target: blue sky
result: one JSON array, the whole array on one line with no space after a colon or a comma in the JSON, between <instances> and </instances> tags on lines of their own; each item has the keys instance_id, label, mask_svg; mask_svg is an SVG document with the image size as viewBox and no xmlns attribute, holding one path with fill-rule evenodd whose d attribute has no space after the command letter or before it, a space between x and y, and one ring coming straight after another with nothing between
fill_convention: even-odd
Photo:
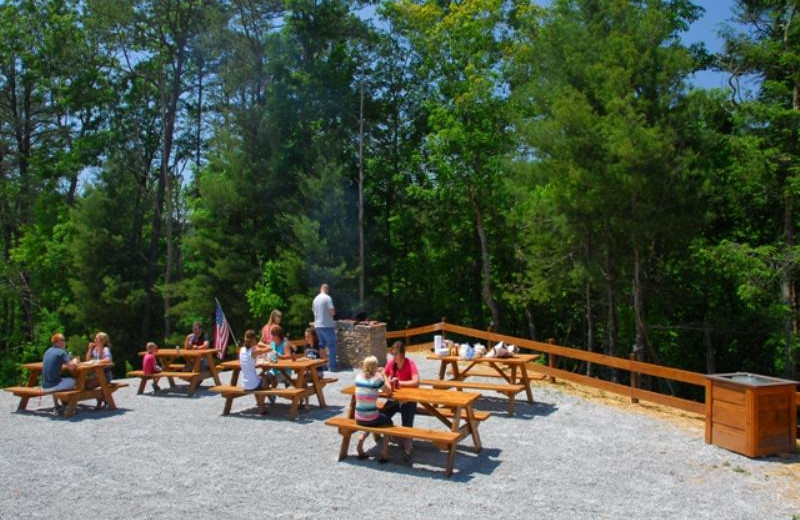
<instances>
[{"instance_id":1,"label":"blue sky","mask_svg":"<svg viewBox=\"0 0 800 520\"><path fill-rule=\"evenodd\" d=\"M684 42L688 44L700 42L705 43L708 52L717 52L722 50L722 41L717 34L724 22L729 22L733 16L732 8L734 0L693 0L695 4L704 8L705 12L702 17L691 26L689 31L683 37ZM698 87L709 88L727 88L728 74L706 71L695 74L693 83Z\"/></svg>"}]
</instances>

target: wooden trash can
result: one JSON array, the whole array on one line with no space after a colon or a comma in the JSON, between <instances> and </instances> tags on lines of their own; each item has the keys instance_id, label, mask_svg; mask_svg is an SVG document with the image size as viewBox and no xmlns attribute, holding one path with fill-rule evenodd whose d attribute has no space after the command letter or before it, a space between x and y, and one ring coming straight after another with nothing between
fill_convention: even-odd
<instances>
[{"instance_id":1,"label":"wooden trash can","mask_svg":"<svg viewBox=\"0 0 800 520\"><path fill-rule=\"evenodd\" d=\"M794 452L796 448L797 417L796 412L796 390L797 382L768 376L737 372L733 373L707 375L705 441L751 457L756 457L785 452Z\"/></svg>"}]
</instances>

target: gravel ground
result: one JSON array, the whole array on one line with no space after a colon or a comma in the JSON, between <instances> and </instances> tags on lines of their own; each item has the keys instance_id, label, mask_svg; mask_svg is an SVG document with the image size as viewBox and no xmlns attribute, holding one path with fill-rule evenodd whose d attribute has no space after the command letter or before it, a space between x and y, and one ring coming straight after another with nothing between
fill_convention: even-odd
<instances>
[{"instance_id":1,"label":"gravel ground","mask_svg":"<svg viewBox=\"0 0 800 520\"><path fill-rule=\"evenodd\" d=\"M478 408L495 412L480 428L484 449L476 455L466 441L456 457L454 476L444 478L446 455L426 443L416 443L413 461L404 462L399 447L392 446L390 464L356 459L354 441L348 459L337 463L340 435L322 421L343 412L348 400L338 390L352 382L352 371L338 372L339 382L325 388L329 407L301 412L296 422L288 421L288 406L280 400L267 416L260 416L251 397L235 400L232 416L222 417L223 399L203 388L193 398L180 393L136 395L136 379L115 394L116 412L83 409L71 419L53 416L51 399L31 399L30 412L16 413L17 397L0 391L0 429L3 439L0 451L0 518L153 518L215 518L232 515L237 518L352 518L357 515L441 519L469 517L522 518L647 518L800 519L800 457L794 454L753 460L703 442L702 423L696 420L671 420L646 412L646 408L616 405L575 394L565 386L542 383L533 389L536 403L518 402L514 418L505 415L505 399L482 398ZM425 377L436 377L438 365L412 354ZM417 426L441 424L428 417L418 417ZM370 454L378 453L369 439Z\"/></svg>"}]
</instances>

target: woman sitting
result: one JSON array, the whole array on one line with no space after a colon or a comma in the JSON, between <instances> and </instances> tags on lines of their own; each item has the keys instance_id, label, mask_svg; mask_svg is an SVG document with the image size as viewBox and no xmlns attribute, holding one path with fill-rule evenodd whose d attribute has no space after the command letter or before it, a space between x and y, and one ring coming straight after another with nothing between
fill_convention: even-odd
<instances>
[{"instance_id":1,"label":"woman sitting","mask_svg":"<svg viewBox=\"0 0 800 520\"><path fill-rule=\"evenodd\" d=\"M264 388L268 388L266 378L259 377L256 367L256 358L260 355L267 353L270 347L263 347L258 345L258 338L254 330L246 330L244 337L243 344L239 351L239 357L241 373L241 385L244 390L250 391Z\"/></svg>"}]
</instances>

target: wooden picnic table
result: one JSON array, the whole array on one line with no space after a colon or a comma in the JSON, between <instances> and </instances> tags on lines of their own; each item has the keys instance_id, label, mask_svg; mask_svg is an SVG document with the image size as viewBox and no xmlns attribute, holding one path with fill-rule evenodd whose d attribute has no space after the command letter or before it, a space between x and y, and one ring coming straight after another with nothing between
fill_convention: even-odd
<instances>
[{"instance_id":1,"label":"wooden picnic table","mask_svg":"<svg viewBox=\"0 0 800 520\"><path fill-rule=\"evenodd\" d=\"M217 368L212 357L217 353L216 349L211 348L207 349L188 349L182 348L178 349L158 348L156 355L165 371L161 374L153 374L153 376L167 377L171 387L175 387L175 378L181 378L187 380L189 383L188 395L192 395L202 382L209 377L213 378L215 385L221 385ZM183 358L187 363L191 363L191 369L185 376L175 371L168 370L176 358ZM207 361L208 369L207 373L202 370L202 361L204 358ZM146 353L145 351L137 353L143 357ZM140 377L138 371L130 373Z\"/></svg>"},{"instance_id":2,"label":"wooden picnic table","mask_svg":"<svg viewBox=\"0 0 800 520\"><path fill-rule=\"evenodd\" d=\"M103 402L109 410L116 410L112 393L127 384L111 383L106 378L105 369L114 365L110 360L93 360L77 364L75 371L76 384L74 388L52 392L47 392L36 386L40 375L43 369L43 362L26 363L22 366L30 371L26 386L5 388L21 398L18 410L25 410L31 397L41 397L45 395L52 395L54 400L59 399L66 403L66 408L64 412L64 417L71 417L76 411L78 402L93 399ZM96 388L87 389L87 384L93 373L99 384Z\"/></svg>"},{"instance_id":3,"label":"wooden picnic table","mask_svg":"<svg viewBox=\"0 0 800 520\"><path fill-rule=\"evenodd\" d=\"M347 416L328 419L325 424L337 428L342 440L340 447L339 460L344 459L347 455L352 434L361 431L398 438L413 439L428 441L448 453L446 469L446 476L452 476L457 444L467 436L471 436L476 453L482 449L478 427L480 420L485 420L489 415L478 419L473 409L474 402L481 396L477 393L457 392L428 388L400 388L390 395L381 395L399 402L415 402L428 414L434 417L447 426L448 430L414 427L394 426L367 427L357 424L354 418L355 406L355 386L350 386L341 391L352 396Z\"/></svg>"},{"instance_id":4,"label":"wooden picnic table","mask_svg":"<svg viewBox=\"0 0 800 520\"><path fill-rule=\"evenodd\" d=\"M381 392L381 397L388 398L401 403L410 402L416 402L427 414L436 418L452 431L460 433L456 441L457 443L467 436L471 437L476 453L482 449L481 441L478 429L479 421L476 417L473 405L480 397L480 393L464 392L456 392L440 389L420 387L414 388L402 387L393 391L391 396ZM348 409L348 418L355 419L355 386L348 386L341 392L351 396L350 405ZM449 412L443 414L443 409ZM463 418L464 424L460 424Z\"/></svg>"},{"instance_id":5,"label":"wooden picnic table","mask_svg":"<svg viewBox=\"0 0 800 520\"><path fill-rule=\"evenodd\" d=\"M294 360L288 359L280 359L276 362L271 362L260 359L256 361L256 367L265 370L275 368L284 375L286 381L290 381L295 388L302 388L306 390L305 398L313 394L317 396L319 407L327 407L323 390L327 382L319 376L317 368L327 363L325 359L312 359L301 357ZM239 359L236 359L220 363L219 369L232 369L230 383L231 387L237 385L241 368Z\"/></svg>"},{"instance_id":6,"label":"wooden picnic table","mask_svg":"<svg viewBox=\"0 0 800 520\"><path fill-rule=\"evenodd\" d=\"M518 354L511 357L480 357L468 359L457 356L428 355L427 359L440 361L439 380L421 380L422 384L443 388L491 390L507 395L509 399L509 413L513 415L515 395L520 391L525 390L528 402L534 403L531 385L531 378L526 366L540 358L539 354ZM465 382L468 377L487 377L476 367L486 367L490 367L493 371L492 376L502 378L506 383L498 385L493 384ZM445 379L448 365L451 369L452 379ZM467 367L460 367L459 362L467 362Z\"/></svg>"}]
</instances>

